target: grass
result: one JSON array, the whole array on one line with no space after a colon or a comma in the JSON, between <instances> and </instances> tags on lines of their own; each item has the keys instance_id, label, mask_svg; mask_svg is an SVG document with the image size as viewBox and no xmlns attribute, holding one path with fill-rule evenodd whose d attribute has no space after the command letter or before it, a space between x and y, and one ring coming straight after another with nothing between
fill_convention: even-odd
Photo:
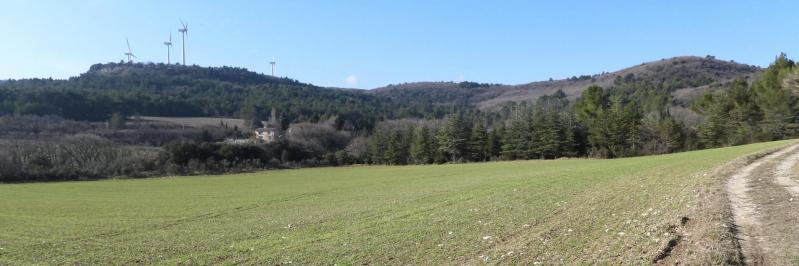
<instances>
[{"instance_id":1,"label":"grass","mask_svg":"<svg viewBox=\"0 0 799 266\"><path fill-rule=\"evenodd\" d=\"M138 117L145 121L151 121L172 123L178 125L182 125L199 128L204 127L218 127L222 124L226 124L229 128L237 127L240 129L245 129L245 124L243 119L226 118L206 117L165 117L143 116Z\"/></svg>"},{"instance_id":2,"label":"grass","mask_svg":"<svg viewBox=\"0 0 799 266\"><path fill-rule=\"evenodd\" d=\"M247 174L81 182L9 184L0 187L0 264L219 264L335 264L472 264L477 262L590 264L596 262L649 263L673 236L669 226L680 223L681 217L690 215L696 204L696 189L711 182L706 174L724 163L745 155L786 145L783 141L666 155L610 160L576 160L526 161L449 165L392 167L372 166L269 171Z\"/></svg>"}]
</instances>

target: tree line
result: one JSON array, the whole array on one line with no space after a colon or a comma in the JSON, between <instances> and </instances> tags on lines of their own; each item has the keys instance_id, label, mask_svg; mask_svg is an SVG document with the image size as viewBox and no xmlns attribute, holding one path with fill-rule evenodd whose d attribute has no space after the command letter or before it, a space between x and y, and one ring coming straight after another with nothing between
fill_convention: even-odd
<instances>
[{"instance_id":1,"label":"tree line","mask_svg":"<svg viewBox=\"0 0 799 266\"><path fill-rule=\"evenodd\" d=\"M33 140L5 140L0 155L0 178L4 181L55 180L119 176L206 173L232 172L271 168L358 164L422 164L572 157L613 158L676 152L790 138L799 135L797 122L799 86L799 72L794 63L783 54L755 79L737 79L708 91L691 104L690 108L704 117L699 123L687 124L671 114L675 102L671 93L686 84L700 86L710 84L704 77L659 81L633 75L620 76L608 87L590 86L577 98L570 98L561 91L542 96L533 102L514 102L491 112L468 107L441 106L413 115L395 113L381 114L381 108L389 108L390 104L374 106L364 112L346 109L371 103L346 100L350 105L316 114L314 119L298 118L296 111L280 111L280 116L287 134L275 144L240 144L223 142L224 138L245 136L246 132L230 129L214 130L125 126L125 116L117 111L104 130L96 123L58 119L54 116L0 116L0 138L26 138L33 135ZM91 112L92 103L71 104L69 99L95 97L69 88L54 89L38 88L33 83L54 84L49 81L27 80L0 88L1 103L17 113L20 106L34 110L31 103L16 97L29 93L53 104L42 104L43 108L58 108L61 117L71 118L68 113ZM259 102L256 96L236 112L257 121L264 117L271 102ZM116 89L108 89L109 93L96 89L98 103L118 93L134 95L141 92L120 92ZM172 94L179 89L167 87L164 101L180 99ZM305 103L300 96L287 98L297 104ZM32 91L15 87L21 84L31 85ZM235 76L216 79L233 80L248 78ZM194 79L186 78L188 84L204 84ZM296 86L291 80L276 82ZM269 98L267 91L253 92ZM161 148L136 148L142 144ZM18 96L6 98L10 90ZM311 97L307 103L311 106L316 98Z\"/></svg>"},{"instance_id":2,"label":"tree line","mask_svg":"<svg viewBox=\"0 0 799 266\"><path fill-rule=\"evenodd\" d=\"M533 105L524 102L507 106L502 112L491 114L476 112L469 115L453 114L440 121L418 121L410 120L378 124L369 141L369 148L360 158L364 163L383 164L416 164L526 159L550 159L562 157L585 157L612 158L667 153L783 139L796 137L799 129L797 122L799 111L799 74L794 63L782 53L751 85L743 77L730 82L728 90L708 91L690 107L706 117L697 125L687 125L673 117L669 112L673 102L670 93L679 86L673 84L691 82L695 85L705 85L707 81L683 81L668 83L654 83L631 75L620 77L609 87L589 86L572 104L562 91L540 97Z\"/></svg>"},{"instance_id":3,"label":"tree line","mask_svg":"<svg viewBox=\"0 0 799 266\"><path fill-rule=\"evenodd\" d=\"M706 117L706 122L699 126L698 136L703 147L707 148L742 144L761 141L769 141L796 137L799 129L797 113L799 109L799 103L796 98L799 93L799 77L795 63L787 58L785 54L781 54L769 68L765 70L757 80L750 84L746 80L740 79L735 80L727 91L721 91L714 93L707 93L695 103L694 109Z\"/></svg>"}]
</instances>

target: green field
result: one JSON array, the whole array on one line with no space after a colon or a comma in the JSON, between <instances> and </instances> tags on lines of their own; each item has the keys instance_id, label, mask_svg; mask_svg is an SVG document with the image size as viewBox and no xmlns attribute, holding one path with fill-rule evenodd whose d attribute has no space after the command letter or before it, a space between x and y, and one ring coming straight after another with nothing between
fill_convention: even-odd
<instances>
[{"instance_id":1,"label":"green field","mask_svg":"<svg viewBox=\"0 0 799 266\"><path fill-rule=\"evenodd\" d=\"M206 264L210 263L285 264L454 264L486 262L527 263L591 263L597 261L649 263L669 240L668 227L690 212L696 200L695 189L712 183L706 174L724 163L748 154L786 145L788 141L757 144L658 156L608 160L577 160L523 161L426 166L385 167L373 166L270 171L246 174L145 179L0 185L0 264L91 264L102 263L129 264Z\"/></svg>"}]
</instances>

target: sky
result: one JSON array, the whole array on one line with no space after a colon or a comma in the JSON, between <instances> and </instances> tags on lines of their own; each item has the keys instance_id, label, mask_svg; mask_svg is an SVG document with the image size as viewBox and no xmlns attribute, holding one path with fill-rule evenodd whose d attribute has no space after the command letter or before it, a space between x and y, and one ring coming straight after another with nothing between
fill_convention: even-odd
<instances>
[{"instance_id":1,"label":"sky","mask_svg":"<svg viewBox=\"0 0 799 266\"><path fill-rule=\"evenodd\" d=\"M613 71L645 62L683 55L713 55L720 59L766 67L781 51L791 57L799 54L798 1L536 1L532 0L512 1L347 0L341 1L181 1L153 0L127 1L105 0L0 0L0 79L41 78L66 78L79 75L95 63L118 62L125 59L127 37L138 62L166 62L168 49L163 44L172 33L172 62L180 60L181 51L180 18L188 24L186 63L204 66L236 66L262 73L270 73L269 60L276 58L276 75L322 86L370 89L396 83L423 81L470 81L490 83L519 84L541 80Z\"/></svg>"}]
</instances>

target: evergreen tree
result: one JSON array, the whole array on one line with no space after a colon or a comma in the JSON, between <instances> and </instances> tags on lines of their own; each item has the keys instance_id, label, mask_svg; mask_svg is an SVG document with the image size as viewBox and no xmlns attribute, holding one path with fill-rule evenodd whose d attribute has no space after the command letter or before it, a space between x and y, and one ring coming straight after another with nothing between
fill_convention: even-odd
<instances>
[{"instance_id":1,"label":"evergreen tree","mask_svg":"<svg viewBox=\"0 0 799 266\"><path fill-rule=\"evenodd\" d=\"M376 131L372 138L368 147L368 153L369 161L374 164L384 164L386 156L385 152L387 148L386 141L380 131Z\"/></svg>"},{"instance_id":2,"label":"evergreen tree","mask_svg":"<svg viewBox=\"0 0 799 266\"><path fill-rule=\"evenodd\" d=\"M483 123L479 120L475 122L470 135L469 146L470 157L472 161L485 161L488 157L488 149L489 145L488 140L488 135L485 127Z\"/></svg>"},{"instance_id":3,"label":"evergreen tree","mask_svg":"<svg viewBox=\"0 0 799 266\"><path fill-rule=\"evenodd\" d=\"M404 148L404 142L399 131L393 131L389 136L384 155L384 161L392 165L402 165L406 164L407 155Z\"/></svg>"},{"instance_id":4,"label":"evergreen tree","mask_svg":"<svg viewBox=\"0 0 799 266\"><path fill-rule=\"evenodd\" d=\"M728 144L727 136L730 131L730 119L729 115L730 111L733 107L725 94L714 95L707 92L695 105L696 110L705 115L706 118L704 123L700 125L697 134L699 145L705 148L710 148L723 146Z\"/></svg>"},{"instance_id":5,"label":"evergreen tree","mask_svg":"<svg viewBox=\"0 0 799 266\"><path fill-rule=\"evenodd\" d=\"M438 146L440 151L453 162L462 160L468 157L469 126L458 114L448 117L446 125L439 130L437 137Z\"/></svg>"},{"instance_id":6,"label":"evergreen tree","mask_svg":"<svg viewBox=\"0 0 799 266\"><path fill-rule=\"evenodd\" d=\"M683 149L684 136L683 131L684 133L683 125L675 120L673 117L669 116L663 120L660 124L660 128L661 136L662 141L663 151L667 153L677 152Z\"/></svg>"},{"instance_id":7,"label":"evergreen tree","mask_svg":"<svg viewBox=\"0 0 799 266\"><path fill-rule=\"evenodd\" d=\"M734 134L730 134L728 141L730 145L737 145L754 142L758 139L760 128L759 123L763 117L762 112L753 99L753 94L747 83L744 79L740 78L733 81L727 93L726 100L730 101L730 110L728 111L729 117L730 128L733 129Z\"/></svg>"},{"instance_id":8,"label":"evergreen tree","mask_svg":"<svg viewBox=\"0 0 799 266\"><path fill-rule=\"evenodd\" d=\"M611 111L607 109L608 104L608 100L602 87L597 86L589 86L582 94L575 104L573 110L578 121L583 124L586 129L586 139L591 156L602 157L608 157L612 156L611 147L613 144L611 131L614 131L615 123Z\"/></svg>"},{"instance_id":9,"label":"evergreen tree","mask_svg":"<svg viewBox=\"0 0 799 266\"><path fill-rule=\"evenodd\" d=\"M575 114L578 120L590 126L594 123L599 116L602 110L604 110L608 104L607 97L604 93L603 88L595 85L592 85L582 92L581 96L575 104L574 109Z\"/></svg>"},{"instance_id":10,"label":"evergreen tree","mask_svg":"<svg viewBox=\"0 0 799 266\"><path fill-rule=\"evenodd\" d=\"M561 145L561 132L558 118L556 113L547 111L541 111L537 117L541 117L537 120L539 125L538 127L537 146L538 157L542 159L549 158L556 158L559 154L559 149Z\"/></svg>"},{"instance_id":11,"label":"evergreen tree","mask_svg":"<svg viewBox=\"0 0 799 266\"><path fill-rule=\"evenodd\" d=\"M626 124L625 109L621 99L617 97L618 98L613 99L611 105L606 113L607 117L607 121L609 126L607 131L604 132L607 140L605 144L608 151L607 157L611 158L623 156L624 151L627 147L625 144L628 137L627 125Z\"/></svg>"},{"instance_id":12,"label":"evergreen tree","mask_svg":"<svg viewBox=\"0 0 799 266\"><path fill-rule=\"evenodd\" d=\"M501 137L502 141L501 148L501 153L503 158L511 160L520 159L525 159L526 157L527 144L529 137L529 127L527 122L522 117L517 117L511 119L507 128L505 128L504 133Z\"/></svg>"},{"instance_id":13,"label":"evergreen tree","mask_svg":"<svg viewBox=\"0 0 799 266\"><path fill-rule=\"evenodd\" d=\"M639 154L639 150L641 147L641 138L640 133L641 117L640 111L634 104L628 104L624 109L623 118L623 125L622 130L626 132L626 138L624 141L624 145L629 149L621 156L635 156Z\"/></svg>"},{"instance_id":14,"label":"evergreen tree","mask_svg":"<svg viewBox=\"0 0 799 266\"><path fill-rule=\"evenodd\" d=\"M423 125L418 127L414 130L413 141L410 150L411 157L414 163L421 164L428 164L433 162L433 154L430 136L429 135L429 131L426 126Z\"/></svg>"},{"instance_id":15,"label":"evergreen tree","mask_svg":"<svg viewBox=\"0 0 799 266\"><path fill-rule=\"evenodd\" d=\"M502 144L503 140L502 137L505 133L505 127L502 123L488 133L488 145L487 149L488 155L490 160L495 160L499 159L502 151Z\"/></svg>"},{"instance_id":16,"label":"evergreen tree","mask_svg":"<svg viewBox=\"0 0 799 266\"><path fill-rule=\"evenodd\" d=\"M766 140L771 140L782 139L796 134L797 128L797 97L793 96L790 90L783 88L783 81L788 74L791 73L794 66L794 62L788 59L784 53L776 58L774 63L767 68L758 81L753 84L754 100L763 112L763 120L761 123Z\"/></svg>"},{"instance_id":17,"label":"evergreen tree","mask_svg":"<svg viewBox=\"0 0 799 266\"><path fill-rule=\"evenodd\" d=\"M542 116L531 110L527 114L526 121L527 119L526 130L525 135L522 140L523 140L521 149L523 154L523 158L526 159L540 158L541 146L541 137L543 121Z\"/></svg>"},{"instance_id":18,"label":"evergreen tree","mask_svg":"<svg viewBox=\"0 0 799 266\"><path fill-rule=\"evenodd\" d=\"M561 156L573 157L578 155L580 153L577 149L580 141L576 136L577 128L577 124L576 120L571 112L567 112L563 111L560 115L559 125L561 126L559 134L561 137L560 145L558 149Z\"/></svg>"}]
</instances>

